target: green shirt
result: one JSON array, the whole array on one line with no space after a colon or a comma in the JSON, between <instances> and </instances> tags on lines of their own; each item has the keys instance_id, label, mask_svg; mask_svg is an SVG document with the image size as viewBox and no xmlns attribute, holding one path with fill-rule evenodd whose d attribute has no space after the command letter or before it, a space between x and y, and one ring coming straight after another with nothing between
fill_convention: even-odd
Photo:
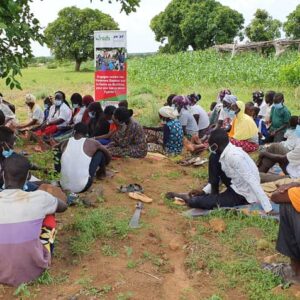
<instances>
[{"instance_id":1,"label":"green shirt","mask_svg":"<svg viewBox=\"0 0 300 300\"><path fill-rule=\"evenodd\" d=\"M270 132L278 129L284 125L289 123L289 122L291 115L291 114L286 106L282 106L284 107L278 109L273 106L271 110L270 118L271 122Z\"/></svg>"}]
</instances>

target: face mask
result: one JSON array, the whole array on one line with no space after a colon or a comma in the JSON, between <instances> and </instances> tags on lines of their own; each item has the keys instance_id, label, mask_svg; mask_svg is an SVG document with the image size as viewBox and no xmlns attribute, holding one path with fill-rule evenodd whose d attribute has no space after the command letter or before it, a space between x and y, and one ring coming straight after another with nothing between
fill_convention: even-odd
<instances>
[{"instance_id":1,"label":"face mask","mask_svg":"<svg viewBox=\"0 0 300 300\"><path fill-rule=\"evenodd\" d=\"M230 111L231 110L226 107L223 108L224 112L226 112L228 115Z\"/></svg>"},{"instance_id":2,"label":"face mask","mask_svg":"<svg viewBox=\"0 0 300 300\"><path fill-rule=\"evenodd\" d=\"M56 107L57 105L57 107L61 105L62 103L62 101L60 100L56 100L54 101L55 105Z\"/></svg>"},{"instance_id":3,"label":"face mask","mask_svg":"<svg viewBox=\"0 0 300 300\"><path fill-rule=\"evenodd\" d=\"M300 138L300 125L297 125L295 130L295 134L298 135L296 136Z\"/></svg>"},{"instance_id":4,"label":"face mask","mask_svg":"<svg viewBox=\"0 0 300 300\"><path fill-rule=\"evenodd\" d=\"M217 154L217 152L216 152L218 148L218 145L216 144L214 144L210 146L209 145L208 149L211 155L212 154Z\"/></svg>"},{"instance_id":5,"label":"face mask","mask_svg":"<svg viewBox=\"0 0 300 300\"><path fill-rule=\"evenodd\" d=\"M27 191L28 190L28 186L26 182L25 183L23 187L23 191Z\"/></svg>"},{"instance_id":6,"label":"face mask","mask_svg":"<svg viewBox=\"0 0 300 300\"><path fill-rule=\"evenodd\" d=\"M230 118L233 119L236 115L235 111L229 110L229 112L227 113Z\"/></svg>"},{"instance_id":7,"label":"face mask","mask_svg":"<svg viewBox=\"0 0 300 300\"><path fill-rule=\"evenodd\" d=\"M283 104L281 103L276 103L278 104L273 104L273 105L275 109L279 109L283 107Z\"/></svg>"},{"instance_id":8,"label":"face mask","mask_svg":"<svg viewBox=\"0 0 300 300\"><path fill-rule=\"evenodd\" d=\"M6 158L10 157L13 153L14 151L11 149L7 150L3 150L2 153L3 157Z\"/></svg>"},{"instance_id":9,"label":"face mask","mask_svg":"<svg viewBox=\"0 0 300 300\"><path fill-rule=\"evenodd\" d=\"M73 108L75 109L79 108L79 105L77 104L73 104Z\"/></svg>"},{"instance_id":10,"label":"face mask","mask_svg":"<svg viewBox=\"0 0 300 300\"><path fill-rule=\"evenodd\" d=\"M96 115L95 112L89 112L88 114L90 118L95 118Z\"/></svg>"}]
</instances>

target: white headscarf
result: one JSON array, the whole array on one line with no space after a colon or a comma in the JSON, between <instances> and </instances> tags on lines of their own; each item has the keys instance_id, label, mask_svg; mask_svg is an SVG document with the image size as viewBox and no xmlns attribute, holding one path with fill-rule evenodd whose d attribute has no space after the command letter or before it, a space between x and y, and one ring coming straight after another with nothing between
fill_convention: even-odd
<instances>
[{"instance_id":1,"label":"white headscarf","mask_svg":"<svg viewBox=\"0 0 300 300\"><path fill-rule=\"evenodd\" d=\"M237 100L237 97L233 95L230 95L226 94L223 99L223 101L224 101L230 104L236 104Z\"/></svg>"},{"instance_id":2,"label":"white headscarf","mask_svg":"<svg viewBox=\"0 0 300 300\"><path fill-rule=\"evenodd\" d=\"M177 118L179 114L176 108L168 106L165 106L159 109L159 113L162 117L170 119L175 119Z\"/></svg>"},{"instance_id":3,"label":"white headscarf","mask_svg":"<svg viewBox=\"0 0 300 300\"><path fill-rule=\"evenodd\" d=\"M26 104L30 104L30 103L34 104L36 103L36 99L34 95L30 94L26 94L25 98L25 102Z\"/></svg>"}]
</instances>

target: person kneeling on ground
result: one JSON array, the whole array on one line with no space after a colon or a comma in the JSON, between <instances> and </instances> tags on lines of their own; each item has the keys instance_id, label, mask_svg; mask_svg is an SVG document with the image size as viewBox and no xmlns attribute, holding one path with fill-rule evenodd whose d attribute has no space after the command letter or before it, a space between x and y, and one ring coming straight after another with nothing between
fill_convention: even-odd
<instances>
[{"instance_id":1,"label":"person kneeling on ground","mask_svg":"<svg viewBox=\"0 0 300 300\"><path fill-rule=\"evenodd\" d=\"M50 266L51 258L51 253L44 247L40 238L43 220L48 215L65 211L68 207L64 202L41 190L28 193L23 190L28 174L30 165L28 160L24 157L16 154L4 160L4 172L5 190L0 193L0 283L16 286L34 280L38 277Z\"/></svg>"},{"instance_id":2,"label":"person kneeling on ground","mask_svg":"<svg viewBox=\"0 0 300 300\"><path fill-rule=\"evenodd\" d=\"M280 215L279 230L276 248L280 253L290 258L290 265L284 264L267 264L263 265L264 269L269 270L283 278L287 282L300 283L300 183L292 183L280 186L278 190L272 194L271 199L274 203L280 204Z\"/></svg>"},{"instance_id":3,"label":"person kneeling on ground","mask_svg":"<svg viewBox=\"0 0 300 300\"><path fill-rule=\"evenodd\" d=\"M171 198L178 197L183 199L187 205L193 208L212 209L219 207L231 207L253 203L258 201L266 212L272 211L271 203L260 185L260 179L258 170L254 162L247 153L245 153L242 149L231 144L225 130L221 129L217 129L211 133L209 140L209 147L211 154L209 160L209 184L200 191L192 191L188 194L167 193L166 197ZM227 187L226 191L219 193L220 180Z\"/></svg>"},{"instance_id":4,"label":"person kneeling on ground","mask_svg":"<svg viewBox=\"0 0 300 300\"><path fill-rule=\"evenodd\" d=\"M76 193L84 192L90 188L96 174L98 178L106 176L106 165L108 165L111 159L111 156L108 150L94 139L86 138L88 132L88 128L84 123L79 123L74 126L74 136L68 140L59 145L59 150L58 156L61 156L60 160L55 166L56 171L61 173L61 178L60 183L62 188L71 192Z\"/></svg>"}]
</instances>

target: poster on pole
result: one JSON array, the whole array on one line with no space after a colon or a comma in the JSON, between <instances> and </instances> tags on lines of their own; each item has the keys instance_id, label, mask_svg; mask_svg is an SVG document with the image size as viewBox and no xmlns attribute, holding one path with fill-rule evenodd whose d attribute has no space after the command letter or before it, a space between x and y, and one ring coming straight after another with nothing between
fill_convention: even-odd
<instances>
[{"instance_id":1,"label":"poster on pole","mask_svg":"<svg viewBox=\"0 0 300 300\"><path fill-rule=\"evenodd\" d=\"M126 31L95 31L94 34L95 72L95 101L105 101L105 103L127 100L127 46Z\"/></svg>"}]
</instances>

